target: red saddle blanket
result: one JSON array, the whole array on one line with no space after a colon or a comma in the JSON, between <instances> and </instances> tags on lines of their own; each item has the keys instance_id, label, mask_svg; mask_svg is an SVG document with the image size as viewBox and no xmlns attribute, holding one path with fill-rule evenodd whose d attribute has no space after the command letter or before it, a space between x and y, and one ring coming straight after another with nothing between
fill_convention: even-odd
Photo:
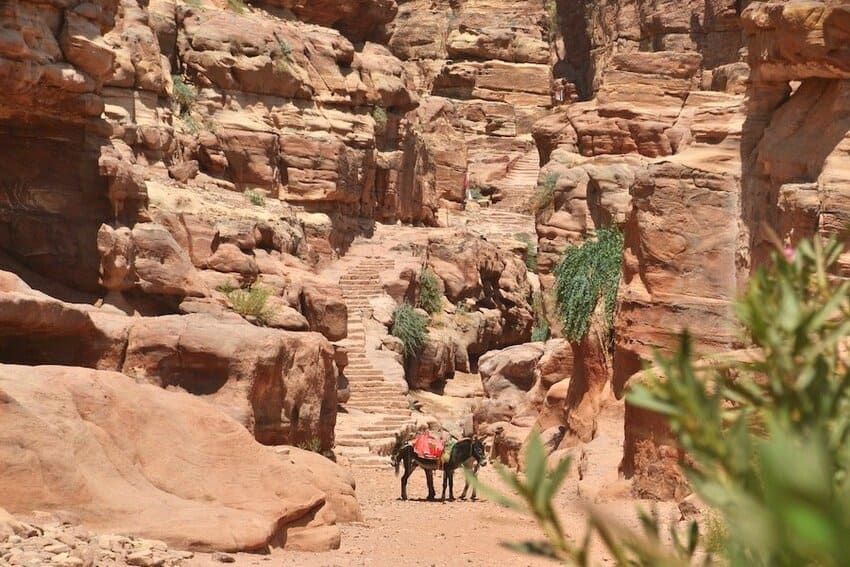
<instances>
[{"instance_id":1,"label":"red saddle blanket","mask_svg":"<svg viewBox=\"0 0 850 567\"><path fill-rule=\"evenodd\" d=\"M444 443L441 439L433 438L429 433L422 433L415 438L413 445L414 451L420 458L433 459L439 459L442 455L444 451Z\"/></svg>"}]
</instances>

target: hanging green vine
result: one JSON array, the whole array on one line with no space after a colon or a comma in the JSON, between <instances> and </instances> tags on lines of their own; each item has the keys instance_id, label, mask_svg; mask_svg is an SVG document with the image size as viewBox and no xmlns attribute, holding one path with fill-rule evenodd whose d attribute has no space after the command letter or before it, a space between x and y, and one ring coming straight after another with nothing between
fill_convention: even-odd
<instances>
[{"instance_id":1,"label":"hanging green vine","mask_svg":"<svg viewBox=\"0 0 850 567\"><path fill-rule=\"evenodd\" d=\"M555 293L557 309L564 325L564 333L567 338L576 342L582 340L588 331L591 318L601 298L604 302L605 326L609 331L612 327L617 291L621 274L621 269L624 239L621 232L614 226L599 229L595 240L589 240L580 245L567 249L562 259L555 269Z\"/></svg>"}]
</instances>

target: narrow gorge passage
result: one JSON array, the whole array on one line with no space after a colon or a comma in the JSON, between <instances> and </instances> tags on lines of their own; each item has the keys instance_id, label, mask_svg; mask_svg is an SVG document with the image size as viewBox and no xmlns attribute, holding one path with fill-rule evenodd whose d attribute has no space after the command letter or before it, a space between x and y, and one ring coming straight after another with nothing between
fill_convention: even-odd
<instances>
[{"instance_id":1,"label":"narrow gorge passage","mask_svg":"<svg viewBox=\"0 0 850 567\"><path fill-rule=\"evenodd\" d=\"M500 543L542 537L530 518L486 502L425 502L424 474L410 478L411 501L404 502L389 459L398 442L420 433L483 439L490 460L520 474L530 454L536 471L552 470L569 457L573 465L553 503L571 542L583 537L590 505L635 528L637 507L657 506L664 529L694 521L721 543L736 524L693 495L700 488L685 472L694 452L661 406L627 396L654 379L647 367L682 348L683 331L692 338L694 364L710 367L716 355L743 364L760 345L735 306L761 270L799 260L801 296L817 283L850 278L846 229L850 218L850 3L836 0L0 0L0 567L178 567L184 565L542 565ZM805 272L806 242L838 238L830 274ZM489 464L480 475L485 483L500 483Z\"/></svg>"}]
</instances>

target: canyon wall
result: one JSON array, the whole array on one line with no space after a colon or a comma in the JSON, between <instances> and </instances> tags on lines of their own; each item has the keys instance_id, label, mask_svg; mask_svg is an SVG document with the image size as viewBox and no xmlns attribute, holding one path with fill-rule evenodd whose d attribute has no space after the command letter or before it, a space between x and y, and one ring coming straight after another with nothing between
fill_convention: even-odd
<instances>
[{"instance_id":1,"label":"canyon wall","mask_svg":"<svg viewBox=\"0 0 850 567\"><path fill-rule=\"evenodd\" d=\"M533 127L545 166L539 180L553 189L536 214L543 288L551 286L551 272L567 245L587 239L599 226L618 225L626 236L612 367L601 371L611 377L614 394L622 396L630 378L652 360L654 349L675 349L680 331L689 329L703 353L736 348L744 341L732 324L732 304L752 270L766 261L777 236L788 246L811 234L840 232L848 220L843 196L848 177L846 83L848 63L847 6L837 2L718 2L700 3L632 2L601 3L559 2L562 29L555 75L565 80L573 99ZM671 498L687 491L676 465L680 457L661 418L627 405L625 453L622 467L639 496Z\"/></svg>"}]
</instances>

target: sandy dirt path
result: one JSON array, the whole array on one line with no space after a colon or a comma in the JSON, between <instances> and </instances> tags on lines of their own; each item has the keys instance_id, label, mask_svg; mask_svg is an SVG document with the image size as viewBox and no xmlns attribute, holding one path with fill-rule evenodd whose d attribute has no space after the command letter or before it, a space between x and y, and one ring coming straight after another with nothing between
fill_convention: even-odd
<instances>
[{"instance_id":1,"label":"sandy dirt path","mask_svg":"<svg viewBox=\"0 0 850 567\"><path fill-rule=\"evenodd\" d=\"M389 466L384 469L354 469L358 497L363 513L363 521L342 526L342 543L340 549L323 553L277 552L266 556L235 554L236 566L299 566L312 567L357 566L391 567L400 566L508 566L513 567L554 565L548 561L515 553L502 545L504 541L542 540L542 534L530 517L486 501L427 502L422 500L427 494L424 473L415 471L408 485L410 500L401 502L399 481ZM649 506L628 497L628 483L618 479L617 470L622 444L622 404L606 409L600 417L598 438L586 446L582 481L573 470L555 500L565 530L574 542L583 538L586 522L584 507L587 501L593 502L612 518L634 528L638 524L635 511L639 505ZM480 479L493 486L502 486L491 465L481 470ZM677 519L679 515L674 504L666 503L658 507L663 520ZM189 566L220 565L208 556L198 555ZM612 561L597 547L594 564L611 565ZM456 497L461 493L463 482L459 472L455 478ZM439 472L435 479L439 496L443 476Z\"/></svg>"}]
</instances>

